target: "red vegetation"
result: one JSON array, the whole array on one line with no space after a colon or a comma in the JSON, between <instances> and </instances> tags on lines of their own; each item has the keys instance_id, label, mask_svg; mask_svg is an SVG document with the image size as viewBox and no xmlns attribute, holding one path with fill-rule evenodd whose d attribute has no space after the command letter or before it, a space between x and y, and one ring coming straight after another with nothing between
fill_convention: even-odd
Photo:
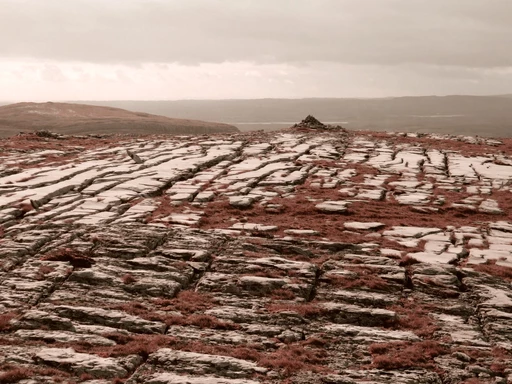
<instances>
[{"instance_id":1,"label":"red vegetation","mask_svg":"<svg viewBox=\"0 0 512 384\"><path fill-rule=\"evenodd\" d=\"M483 264L470 265L475 271L486 273L493 276L501 278L508 281L512 282L512 268L507 266L497 265L498 260L494 259L489 259Z\"/></svg>"},{"instance_id":2,"label":"red vegetation","mask_svg":"<svg viewBox=\"0 0 512 384\"><path fill-rule=\"evenodd\" d=\"M512 353L500 347L496 347L492 349L493 362L490 366L491 370L496 373L503 374L508 369L512 368Z\"/></svg>"},{"instance_id":3,"label":"red vegetation","mask_svg":"<svg viewBox=\"0 0 512 384\"><path fill-rule=\"evenodd\" d=\"M418 145L426 149L433 149L445 151L458 151L467 156L483 156L502 152L509 153L512 151L512 140L507 138L500 139L503 144L498 146L488 145L484 143L473 144L463 141L457 137L442 139L432 138L428 136L420 134L420 137L413 137L402 134L389 134L388 132L370 131L357 131L366 136L391 142L395 145L401 144Z\"/></svg>"},{"instance_id":4,"label":"red vegetation","mask_svg":"<svg viewBox=\"0 0 512 384\"><path fill-rule=\"evenodd\" d=\"M296 298L295 294L291 291L292 290L279 288L280 289L274 289L271 293L271 298L277 300L292 300Z\"/></svg>"},{"instance_id":5,"label":"red vegetation","mask_svg":"<svg viewBox=\"0 0 512 384\"><path fill-rule=\"evenodd\" d=\"M124 285L125 284L132 284L136 282L137 280L132 274L128 273L124 275L123 275L121 279Z\"/></svg>"},{"instance_id":6,"label":"red vegetation","mask_svg":"<svg viewBox=\"0 0 512 384\"><path fill-rule=\"evenodd\" d=\"M334 286L339 288L350 289L366 288L368 289L382 291L390 291L392 288L387 281L380 277L374 269L366 267L347 267L346 269L354 273L352 276L344 276L330 275L328 278L330 283Z\"/></svg>"},{"instance_id":7,"label":"red vegetation","mask_svg":"<svg viewBox=\"0 0 512 384\"><path fill-rule=\"evenodd\" d=\"M305 347L301 344L295 344L286 346L272 353L266 355L259 361L259 365L275 370L281 370L284 375L287 376L297 373L299 371L306 371L318 373L324 373L329 372L329 369L325 366L327 354L325 350L321 349L316 349Z\"/></svg>"},{"instance_id":8,"label":"red vegetation","mask_svg":"<svg viewBox=\"0 0 512 384\"><path fill-rule=\"evenodd\" d=\"M189 290L179 292L177 296L173 299L158 299L152 300L152 303L160 307L162 307L161 310L178 311L184 314L190 314L201 311L201 312L212 308L214 305L212 297L208 294Z\"/></svg>"},{"instance_id":9,"label":"red vegetation","mask_svg":"<svg viewBox=\"0 0 512 384\"><path fill-rule=\"evenodd\" d=\"M44 280L46 275L54 271L55 269L54 267L45 265L41 265L43 266L40 266L36 274L35 278L38 280Z\"/></svg>"},{"instance_id":10,"label":"red vegetation","mask_svg":"<svg viewBox=\"0 0 512 384\"><path fill-rule=\"evenodd\" d=\"M165 335L127 335L119 333L108 333L103 335L105 337L116 342L116 346L95 346L85 343L74 344L70 345L78 351L83 352L94 353L102 357L117 357L137 354L145 358L161 348L169 347L178 350L207 354L229 356L241 359L256 361L261 360L263 347L260 345L243 345L239 346L227 345L209 345L198 341L182 340L176 337Z\"/></svg>"},{"instance_id":11,"label":"red vegetation","mask_svg":"<svg viewBox=\"0 0 512 384\"><path fill-rule=\"evenodd\" d=\"M325 314L329 311L313 303L304 303L302 304L269 304L266 309L273 313L279 312L283 312L288 311L295 312L306 318L315 318Z\"/></svg>"},{"instance_id":12,"label":"red vegetation","mask_svg":"<svg viewBox=\"0 0 512 384\"><path fill-rule=\"evenodd\" d=\"M399 263L399 266L404 267L408 267L412 265L420 263L420 261L419 261L413 257L407 255L401 259Z\"/></svg>"},{"instance_id":13,"label":"red vegetation","mask_svg":"<svg viewBox=\"0 0 512 384\"><path fill-rule=\"evenodd\" d=\"M433 359L438 356L449 353L449 349L443 346L438 342L430 340L416 342L403 342L377 343L370 345L370 352L372 355L373 361L372 365L376 368L390 370L396 369L419 368L435 368L435 363Z\"/></svg>"},{"instance_id":14,"label":"red vegetation","mask_svg":"<svg viewBox=\"0 0 512 384\"><path fill-rule=\"evenodd\" d=\"M0 364L0 371L4 371L0 373L0 383L5 384L17 383L18 382L25 379L31 378L35 376L52 376L53 382L64 382L66 377L67 379L70 375L66 372L52 368L34 367L30 367L16 366L8 364Z\"/></svg>"},{"instance_id":15,"label":"red vegetation","mask_svg":"<svg viewBox=\"0 0 512 384\"><path fill-rule=\"evenodd\" d=\"M187 316L168 316L165 320L166 324L169 325L194 326L201 328L215 329L228 330L235 330L241 328L236 324L222 321L214 317L209 315L199 314L195 314Z\"/></svg>"},{"instance_id":16,"label":"red vegetation","mask_svg":"<svg viewBox=\"0 0 512 384\"><path fill-rule=\"evenodd\" d=\"M73 267L78 268L89 268L96 262L88 255L82 254L75 250L68 248L63 248L58 250L53 251L40 258L40 260L51 261L65 261L70 263Z\"/></svg>"},{"instance_id":17,"label":"red vegetation","mask_svg":"<svg viewBox=\"0 0 512 384\"><path fill-rule=\"evenodd\" d=\"M437 327L433 318L429 316L430 309L428 306L407 300L402 300L399 304L391 306L388 309L396 312L398 316L397 327L399 329L403 329L410 330L420 337L431 337L438 328Z\"/></svg>"},{"instance_id":18,"label":"red vegetation","mask_svg":"<svg viewBox=\"0 0 512 384\"><path fill-rule=\"evenodd\" d=\"M8 313L0 314L0 332L8 331L10 328L10 321L14 319L17 315L17 313L13 312L6 312Z\"/></svg>"}]
</instances>

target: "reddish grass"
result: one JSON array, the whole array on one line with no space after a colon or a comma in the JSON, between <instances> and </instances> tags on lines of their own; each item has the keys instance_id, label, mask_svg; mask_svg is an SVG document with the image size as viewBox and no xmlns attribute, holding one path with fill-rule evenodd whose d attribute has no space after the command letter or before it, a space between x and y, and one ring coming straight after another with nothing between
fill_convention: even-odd
<instances>
[{"instance_id":1,"label":"reddish grass","mask_svg":"<svg viewBox=\"0 0 512 384\"><path fill-rule=\"evenodd\" d=\"M176 298L170 300L166 299L158 299L152 300L152 303L162 308L162 310L179 311L184 314L191 314L197 312L202 312L215 306L214 305L213 299L210 294L198 292L192 290L180 291L176 297Z\"/></svg>"},{"instance_id":2,"label":"reddish grass","mask_svg":"<svg viewBox=\"0 0 512 384\"><path fill-rule=\"evenodd\" d=\"M169 195L165 194L161 196L154 199L154 203L159 203L158 208L153 211L145 220L147 222L152 222L160 218L169 216L171 213L175 213L177 210L176 206L171 205L171 201Z\"/></svg>"},{"instance_id":3,"label":"reddish grass","mask_svg":"<svg viewBox=\"0 0 512 384\"><path fill-rule=\"evenodd\" d=\"M345 168L348 169L355 169L357 173L356 175L351 178L352 183L356 183L360 184L363 183L368 176L375 176L379 174L380 173L378 169L372 166L369 166L363 163L348 163Z\"/></svg>"},{"instance_id":4,"label":"reddish grass","mask_svg":"<svg viewBox=\"0 0 512 384\"><path fill-rule=\"evenodd\" d=\"M270 304L266 307L268 311L273 313L289 311L297 313L304 317L309 318L315 318L319 316L324 315L329 311L324 309L313 303L293 304L281 304L277 303L275 304Z\"/></svg>"},{"instance_id":5,"label":"reddish grass","mask_svg":"<svg viewBox=\"0 0 512 384\"><path fill-rule=\"evenodd\" d=\"M416 342L402 342L380 343L371 344L369 349L373 360L372 364L374 368L388 370L414 368L426 368L430 369L435 368L435 363L433 359L438 356L449 353L449 349L443 346L438 342L430 340Z\"/></svg>"},{"instance_id":6,"label":"reddish grass","mask_svg":"<svg viewBox=\"0 0 512 384\"><path fill-rule=\"evenodd\" d=\"M8 368L0 368L6 372L0 373L0 383L6 384L15 383L33 376L34 374L33 369L17 367L12 366Z\"/></svg>"},{"instance_id":7,"label":"reddish grass","mask_svg":"<svg viewBox=\"0 0 512 384\"><path fill-rule=\"evenodd\" d=\"M277 278L286 277L287 275L286 271L277 269L264 269L266 270L262 270L245 274L239 275L242 276L254 276L270 278Z\"/></svg>"},{"instance_id":8,"label":"reddish grass","mask_svg":"<svg viewBox=\"0 0 512 384\"><path fill-rule=\"evenodd\" d=\"M194 326L201 328L215 329L228 330L235 330L241 328L237 324L225 322L218 319L214 317L209 315L199 314L195 314L187 316L168 316L165 320L167 325Z\"/></svg>"},{"instance_id":9,"label":"reddish grass","mask_svg":"<svg viewBox=\"0 0 512 384\"><path fill-rule=\"evenodd\" d=\"M410 137L403 135L391 135L386 132L364 131L359 131L357 132L371 138L387 141L389 144L396 145L401 144L418 145L427 150L431 148L444 151L456 151L460 152L466 156L484 156L490 154L494 154L502 152L510 153L512 150L512 140L507 138L501 138L500 140L503 144L495 147L490 145L483 144L472 144L462 141L456 137L444 139L436 139L426 136L414 137Z\"/></svg>"},{"instance_id":10,"label":"reddish grass","mask_svg":"<svg viewBox=\"0 0 512 384\"><path fill-rule=\"evenodd\" d=\"M87 343L78 343L69 345L77 351L97 354L98 356L105 357L115 357L131 355L139 355L145 359L152 353L158 351L158 349L166 347L173 347L179 342L176 338L164 335L127 335L115 333L108 333L103 335L103 336L116 342L118 344L114 346L93 346Z\"/></svg>"},{"instance_id":11,"label":"reddish grass","mask_svg":"<svg viewBox=\"0 0 512 384\"><path fill-rule=\"evenodd\" d=\"M342 276L332 275L328 277L330 284L338 288L350 289L367 288L372 290L385 291L390 291L392 288L387 281L380 277L375 270L367 267L347 267L346 269L356 274L352 276Z\"/></svg>"},{"instance_id":12,"label":"reddish grass","mask_svg":"<svg viewBox=\"0 0 512 384\"><path fill-rule=\"evenodd\" d=\"M69 248L63 248L51 252L40 258L40 260L49 261L65 261L70 263L73 267L78 268L90 268L95 262L89 254L81 254L77 251L73 250Z\"/></svg>"},{"instance_id":13,"label":"reddish grass","mask_svg":"<svg viewBox=\"0 0 512 384\"><path fill-rule=\"evenodd\" d=\"M495 264L499 261L496 259L488 259L484 264L469 265L470 267L479 272L487 273L487 274L504 279L504 280L512 282L512 268L510 267Z\"/></svg>"},{"instance_id":14,"label":"reddish grass","mask_svg":"<svg viewBox=\"0 0 512 384\"><path fill-rule=\"evenodd\" d=\"M35 276L35 279L40 280L44 280L46 275L54 271L55 269L54 267L50 266L40 266Z\"/></svg>"},{"instance_id":15,"label":"reddish grass","mask_svg":"<svg viewBox=\"0 0 512 384\"><path fill-rule=\"evenodd\" d=\"M14 319L18 314L15 312L6 312L8 313L0 314L0 332L10 331L10 321Z\"/></svg>"},{"instance_id":16,"label":"reddish grass","mask_svg":"<svg viewBox=\"0 0 512 384\"><path fill-rule=\"evenodd\" d=\"M52 266L43 265L39 267L38 272L39 273L43 275L45 275L53 272L56 269Z\"/></svg>"},{"instance_id":17,"label":"reddish grass","mask_svg":"<svg viewBox=\"0 0 512 384\"><path fill-rule=\"evenodd\" d=\"M22 380L34 377L35 376L52 376L53 381L59 383L65 381L64 377L65 378L69 378L70 376L68 373L54 368L42 367L28 367L16 366L8 364L0 364L0 370L5 372L0 373L0 383L5 384L16 383Z\"/></svg>"},{"instance_id":18,"label":"reddish grass","mask_svg":"<svg viewBox=\"0 0 512 384\"><path fill-rule=\"evenodd\" d=\"M161 348L168 347L178 350L207 354L229 356L247 360L258 361L262 356L263 346L250 344L238 346L228 345L209 345L198 341L182 340L173 336L163 335L128 335L117 333L109 333L102 335L105 337L116 342L116 346L94 346L84 343L70 345L78 351L83 352L94 353L102 357L117 357L137 354L145 358Z\"/></svg>"},{"instance_id":19,"label":"reddish grass","mask_svg":"<svg viewBox=\"0 0 512 384\"><path fill-rule=\"evenodd\" d=\"M508 351L503 348L498 347L494 347L492 350L493 363L489 366L491 370L499 374L504 374L506 370L512 368L512 353Z\"/></svg>"},{"instance_id":20,"label":"reddish grass","mask_svg":"<svg viewBox=\"0 0 512 384\"><path fill-rule=\"evenodd\" d=\"M399 329L403 329L410 330L420 337L431 337L438 328L433 318L428 315L431 309L429 306L407 300L402 300L400 303L387 308L397 313L398 319L396 326Z\"/></svg>"},{"instance_id":21,"label":"reddish grass","mask_svg":"<svg viewBox=\"0 0 512 384\"><path fill-rule=\"evenodd\" d=\"M420 263L420 261L419 261L413 257L405 255L401 260L400 259L399 266L404 267L408 267L412 265Z\"/></svg>"},{"instance_id":22,"label":"reddish grass","mask_svg":"<svg viewBox=\"0 0 512 384\"><path fill-rule=\"evenodd\" d=\"M274 289L271 293L271 298L277 300L291 300L295 299L295 295L292 291L288 289L278 288L279 289Z\"/></svg>"},{"instance_id":23,"label":"reddish grass","mask_svg":"<svg viewBox=\"0 0 512 384\"><path fill-rule=\"evenodd\" d=\"M123 284L127 284L126 285L135 283L137 280L132 274L128 273L121 277Z\"/></svg>"},{"instance_id":24,"label":"reddish grass","mask_svg":"<svg viewBox=\"0 0 512 384\"><path fill-rule=\"evenodd\" d=\"M318 373L326 373L330 370L325 366L327 354L323 349L313 349L299 344L294 345L289 345L279 349L275 352L268 354L259 361L259 365L275 370L280 370L286 377L301 371L306 371Z\"/></svg>"}]
</instances>

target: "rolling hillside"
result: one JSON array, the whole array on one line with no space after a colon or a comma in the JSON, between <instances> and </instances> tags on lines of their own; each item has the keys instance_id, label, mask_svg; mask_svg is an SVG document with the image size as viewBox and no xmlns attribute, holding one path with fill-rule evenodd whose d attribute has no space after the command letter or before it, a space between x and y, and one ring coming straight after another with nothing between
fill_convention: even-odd
<instances>
[{"instance_id":1,"label":"rolling hillside","mask_svg":"<svg viewBox=\"0 0 512 384\"><path fill-rule=\"evenodd\" d=\"M78 135L85 134L111 134L115 133L126 134L198 134L226 132L238 132L236 127L226 124L184 119L177 119L140 112L133 112L117 108L76 104L46 102L48 103L18 103L0 107L0 137L8 137L23 131L50 130L57 133Z\"/></svg>"}]
</instances>

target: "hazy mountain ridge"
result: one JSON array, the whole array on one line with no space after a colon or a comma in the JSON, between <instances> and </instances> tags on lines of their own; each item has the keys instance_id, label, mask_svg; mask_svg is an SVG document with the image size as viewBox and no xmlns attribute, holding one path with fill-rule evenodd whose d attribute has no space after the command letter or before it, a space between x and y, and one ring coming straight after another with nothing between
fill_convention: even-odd
<instances>
[{"instance_id":1,"label":"hazy mountain ridge","mask_svg":"<svg viewBox=\"0 0 512 384\"><path fill-rule=\"evenodd\" d=\"M0 136L8 136L16 134L21 131L49 130L63 134L111 134L115 133L146 134L197 134L227 132L238 132L236 127L225 124L186 119L178 119L149 114L144 112L134 112L112 107L95 106L82 104L58 103L47 102L49 103L20 103L2 106L0 108Z\"/></svg>"},{"instance_id":2,"label":"hazy mountain ridge","mask_svg":"<svg viewBox=\"0 0 512 384\"><path fill-rule=\"evenodd\" d=\"M512 136L512 97L508 95L486 96L456 96L430 96L371 99L333 99L329 98L307 99L265 99L243 100L189 100L167 101L82 101L87 104L110 106L187 119L191 118L214 121L221 121L229 124L246 123L257 123L253 125L242 124L237 127L242 130L269 129L279 129L287 124L268 124L272 123L298 121L306 114L312 114L322 121L337 122L346 122L346 128L354 129L423 132L507 137Z\"/></svg>"}]
</instances>

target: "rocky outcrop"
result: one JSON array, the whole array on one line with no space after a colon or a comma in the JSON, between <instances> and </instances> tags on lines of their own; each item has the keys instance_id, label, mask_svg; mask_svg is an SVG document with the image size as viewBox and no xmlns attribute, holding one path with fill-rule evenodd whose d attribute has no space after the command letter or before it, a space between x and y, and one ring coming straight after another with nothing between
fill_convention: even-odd
<instances>
[{"instance_id":1,"label":"rocky outcrop","mask_svg":"<svg viewBox=\"0 0 512 384\"><path fill-rule=\"evenodd\" d=\"M512 381L512 232L510 142L464 137L315 130L178 137L98 138L24 134L1 142L0 166L0 383L203 383L210 384L305 383L507 383Z\"/></svg>"}]
</instances>

